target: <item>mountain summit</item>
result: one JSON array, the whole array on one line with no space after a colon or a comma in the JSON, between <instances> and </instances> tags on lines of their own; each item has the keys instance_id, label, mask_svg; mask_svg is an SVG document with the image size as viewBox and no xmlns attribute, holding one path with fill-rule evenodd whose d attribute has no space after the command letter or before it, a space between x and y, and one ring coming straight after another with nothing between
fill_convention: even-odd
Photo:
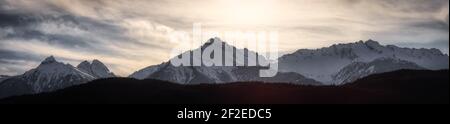
<instances>
[{"instance_id":1,"label":"mountain summit","mask_svg":"<svg viewBox=\"0 0 450 124\"><path fill-rule=\"evenodd\" d=\"M114 73L110 72L110 71L103 63L96 59L92 61L92 63L88 61L84 61L77 66L78 69L96 78L106 78L115 77Z\"/></svg>"},{"instance_id":2,"label":"mountain summit","mask_svg":"<svg viewBox=\"0 0 450 124\"><path fill-rule=\"evenodd\" d=\"M274 80L278 82L295 82L299 84L313 80L326 84L341 84L353 81L364 77L373 74L405 69L435 70L448 69L449 56L436 49L425 49L403 48L392 45L383 45L376 41L372 40L343 44L336 44L329 47L318 49L301 49L291 54L284 55L278 59L278 63L280 71L277 76L269 79L264 79L263 81ZM263 68L261 67L217 66L210 67L200 66L194 66L174 67L168 62L158 65L150 66L134 73L130 77L141 79L158 79L185 84L192 84L210 82L217 83L221 83L241 81L261 81L262 79L255 75L257 69ZM249 55L253 54L260 58L259 54L245 49L239 49L229 45L217 38L212 38L199 48L194 50L183 53L201 52L206 48L211 47L215 47L215 43L223 44L222 50L229 46L235 51L230 55L244 55L245 61L236 61L236 56L228 57L223 51L224 60L232 59L234 63L248 63ZM290 76L286 76L288 73L296 75L294 77ZM191 57L191 59L197 59L202 60L202 58L195 58ZM268 61L263 57L262 61Z\"/></svg>"},{"instance_id":3,"label":"mountain summit","mask_svg":"<svg viewBox=\"0 0 450 124\"><path fill-rule=\"evenodd\" d=\"M55 58L52 56L48 57L46 59L41 62L41 64L48 64L57 62Z\"/></svg>"}]
</instances>

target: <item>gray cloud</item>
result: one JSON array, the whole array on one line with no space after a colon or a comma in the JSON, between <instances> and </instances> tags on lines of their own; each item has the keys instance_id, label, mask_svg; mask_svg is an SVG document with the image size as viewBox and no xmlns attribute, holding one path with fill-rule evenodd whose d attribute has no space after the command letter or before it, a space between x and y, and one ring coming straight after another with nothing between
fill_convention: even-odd
<instances>
[{"instance_id":1,"label":"gray cloud","mask_svg":"<svg viewBox=\"0 0 450 124\"><path fill-rule=\"evenodd\" d=\"M23 52L17 52L4 50L0 50L0 56L2 56L1 60L0 61L3 62L8 63L4 60L19 60L34 61L38 61L42 58L38 57L37 57L31 54ZM10 61L9 63L11 63Z\"/></svg>"},{"instance_id":2,"label":"gray cloud","mask_svg":"<svg viewBox=\"0 0 450 124\"><path fill-rule=\"evenodd\" d=\"M51 3L47 3L44 5L48 8L40 12L27 11L35 8L23 8L17 7L15 1L0 0L0 55L2 70L9 70L0 72L6 74L19 74L32 67L26 66L17 66L23 64L38 63L44 58L52 54L60 54L61 61L72 62L73 65L84 59L76 56L91 55L84 58L93 59L103 59L95 57L108 57L106 63L112 67L112 70L116 70L116 73L127 75L129 70L125 70L126 66L118 64L119 58L129 60L128 64L132 65L132 61L146 62L141 59L146 59L156 61L163 61L160 59L154 59L151 57L146 57L151 53L139 53L139 50L135 50L138 53L130 54L133 49L147 49L158 53L158 49L169 49L156 43L159 39L149 37L155 42L149 41L139 41L140 39L126 35L128 33L133 30L121 25L121 20L100 20L96 18L81 16L71 13L61 7ZM60 53L48 53L40 49L47 47L47 49L62 52ZM24 45L33 45L29 49ZM10 48L14 46L18 46L22 48ZM156 57L162 57L155 53ZM134 59L138 57L142 58L138 60ZM136 66L133 70L139 69ZM46 2L42 1L39 4Z\"/></svg>"},{"instance_id":3,"label":"gray cloud","mask_svg":"<svg viewBox=\"0 0 450 124\"><path fill-rule=\"evenodd\" d=\"M17 75L22 73L26 71L32 67L30 66L36 65L36 63L40 61L41 58L38 56L24 52L18 52L3 50L0 49L0 57L1 55L0 62L0 70L3 72L0 74L7 75Z\"/></svg>"},{"instance_id":4,"label":"gray cloud","mask_svg":"<svg viewBox=\"0 0 450 124\"><path fill-rule=\"evenodd\" d=\"M191 31L192 23L197 22L219 24L210 27L219 29L223 27L238 27L242 25L233 24L240 21L256 23L260 21L262 26L269 29L276 29L280 31L281 50L287 52L302 48L316 48L333 44L337 41L351 42L360 40L373 39L389 44L420 48L438 48L448 54L448 32L449 27L448 0L316 0L312 1L304 0L247 0L243 2L238 0L192 0L188 1L172 0L73 0L69 1L51 0L0 0L0 58L1 74L19 74L32 67L47 55L54 54L61 60L74 64L85 59L101 59L117 73L125 76L130 73L146 66L159 63L166 60L171 49L175 44L169 42L167 33L171 30ZM253 25L245 25L251 30ZM257 6L263 6L262 10Z\"/></svg>"},{"instance_id":5,"label":"gray cloud","mask_svg":"<svg viewBox=\"0 0 450 124\"><path fill-rule=\"evenodd\" d=\"M407 42L397 43L395 44L401 46L405 47L422 48L436 48L442 50L440 51L448 54L449 52L449 40L435 40L437 41L432 41L429 43L421 43Z\"/></svg>"},{"instance_id":6,"label":"gray cloud","mask_svg":"<svg viewBox=\"0 0 450 124\"><path fill-rule=\"evenodd\" d=\"M120 39L120 41L133 41L128 38L117 35L123 32L119 27L117 27L92 20L84 18L78 18L69 15L61 16L34 15L18 14L0 14L0 18L7 18L7 20L0 23L1 27L13 29L14 33L10 33L0 38L4 40L9 39L21 40L23 41L36 40L57 46L69 49L78 48L78 49L89 50L93 52L105 53L112 52L106 48L101 48L102 46L99 41L88 37L83 37L69 34L75 32L67 32L67 35L63 32L60 34L49 34L44 31L51 27L39 27L39 25L44 24L59 26L70 25L68 28L78 28L81 30L85 30L91 33L95 33L99 36L105 36L105 38L114 39Z\"/></svg>"}]
</instances>

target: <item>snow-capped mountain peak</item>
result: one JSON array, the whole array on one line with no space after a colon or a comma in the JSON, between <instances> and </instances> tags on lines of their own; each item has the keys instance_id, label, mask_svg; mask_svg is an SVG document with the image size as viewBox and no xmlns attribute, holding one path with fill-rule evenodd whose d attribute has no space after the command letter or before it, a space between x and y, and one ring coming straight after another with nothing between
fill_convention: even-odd
<instances>
[{"instance_id":1,"label":"snow-capped mountain peak","mask_svg":"<svg viewBox=\"0 0 450 124\"><path fill-rule=\"evenodd\" d=\"M77 66L78 68L83 67L88 67L92 64L88 61L86 60L82 62Z\"/></svg>"},{"instance_id":2,"label":"snow-capped mountain peak","mask_svg":"<svg viewBox=\"0 0 450 124\"><path fill-rule=\"evenodd\" d=\"M207 47L213 44L214 43L223 43L220 39L216 38L212 38L210 39L202 45L202 49L203 48Z\"/></svg>"},{"instance_id":3,"label":"snow-capped mountain peak","mask_svg":"<svg viewBox=\"0 0 450 124\"><path fill-rule=\"evenodd\" d=\"M55 58L53 57L55 56L50 56L46 58L40 63L42 64L46 64L53 63L57 62Z\"/></svg>"},{"instance_id":4,"label":"snow-capped mountain peak","mask_svg":"<svg viewBox=\"0 0 450 124\"><path fill-rule=\"evenodd\" d=\"M115 77L114 73L110 72L110 70L100 61L95 59L95 60L92 61L92 63L88 61L84 61L80 63L77 67L77 68L85 73L86 73L96 78L104 78Z\"/></svg>"},{"instance_id":5,"label":"snow-capped mountain peak","mask_svg":"<svg viewBox=\"0 0 450 124\"><path fill-rule=\"evenodd\" d=\"M54 56L50 56L43 60L39 66L24 73L24 74L8 78L4 80L0 83L0 98L18 95L28 94L32 94L45 92L49 92L68 87L81 84L86 83L92 80L109 76L113 75L106 67L104 64L97 60L93 60L92 64L86 61L82 62L79 66L79 69L69 64L65 64L56 60ZM89 69L89 72L86 71L82 69Z\"/></svg>"}]
</instances>

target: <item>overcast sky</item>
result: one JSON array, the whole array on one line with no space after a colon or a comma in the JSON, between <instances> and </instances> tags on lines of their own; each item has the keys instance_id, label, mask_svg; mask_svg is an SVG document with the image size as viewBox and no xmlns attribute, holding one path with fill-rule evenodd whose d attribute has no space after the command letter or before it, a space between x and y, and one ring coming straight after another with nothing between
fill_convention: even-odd
<instances>
[{"instance_id":1,"label":"overcast sky","mask_svg":"<svg viewBox=\"0 0 450 124\"><path fill-rule=\"evenodd\" d=\"M131 73L146 66L158 64L169 59L170 50L177 44L169 42L169 33L175 31L191 31L193 23L211 24L204 28L219 29L230 27L248 30L279 30L280 50L284 52L292 52L301 48L317 48L329 46L338 43L345 43L371 39L376 40L384 44L391 44L403 47L426 48L437 48L448 54L449 42L449 0L443 0L0 0L0 75L17 75L37 66L46 56L53 55L61 61L69 63L75 66L80 62L86 60L98 59L105 63L114 72L122 76L127 76Z\"/></svg>"}]
</instances>

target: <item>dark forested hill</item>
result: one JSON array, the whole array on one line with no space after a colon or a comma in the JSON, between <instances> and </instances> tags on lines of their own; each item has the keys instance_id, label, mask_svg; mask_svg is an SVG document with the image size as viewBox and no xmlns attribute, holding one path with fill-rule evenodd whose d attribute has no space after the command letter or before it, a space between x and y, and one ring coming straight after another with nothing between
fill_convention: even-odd
<instances>
[{"instance_id":1,"label":"dark forested hill","mask_svg":"<svg viewBox=\"0 0 450 124\"><path fill-rule=\"evenodd\" d=\"M7 98L0 101L0 103L73 103L154 103L182 104L187 103L208 103L231 104L241 104L239 103L251 104L334 104L383 103L449 103L449 85L448 70L436 71L402 70L398 71L373 75L343 86L307 86L276 83L246 82L239 82L226 84L181 85L173 83L155 80L140 80L125 78L113 78L97 80L89 83L60 90L55 92Z\"/></svg>"}]
</instances>

